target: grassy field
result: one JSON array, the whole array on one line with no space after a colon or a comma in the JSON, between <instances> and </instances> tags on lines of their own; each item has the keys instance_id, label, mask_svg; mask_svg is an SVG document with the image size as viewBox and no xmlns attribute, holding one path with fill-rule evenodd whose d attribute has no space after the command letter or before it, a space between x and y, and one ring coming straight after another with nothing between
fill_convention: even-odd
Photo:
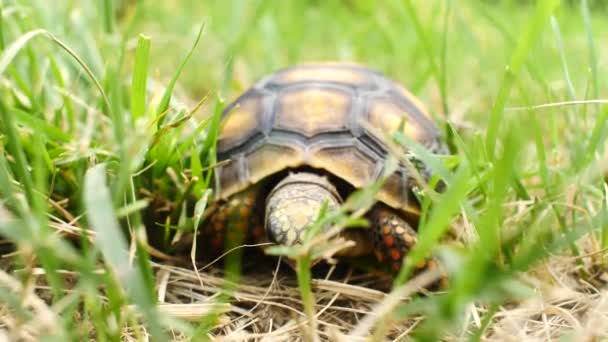
<instances>
[{"instance_id":1,"label":"grassy field","mask_svg":"<svg viewBox=\"0 0 608 342\"><path fill-rule=\"evenodd\" d=\"M403 340L543 340L590 341L608 339L608 204L606 137L608 56L608 10L602 1L508 1L442 0L244 1L134 1L2 0L0 38L0 341L135 340L321 340ZM263 75L292 64L328 60L352 61L370 66L403 83L427 105L454 153L449 159L413 149L447 184L446 192L436 193L428 188L420 194L424 205L419 241L396 280L342 266L311 275L307 267L309 249L275 251L299 254L300 272L294 273L271 257L236 265L242 274L225 279L221 263L192 265L189 245L183 243L202 219L210 197L217 118L223 107ZM437 279L432 271L413 277L410 266L432 254L441 259L450 279L448 289L420 294L419 285ZM347 214L325 218L338 225L350 222ZM391 138L405 149L412 146L396 132ZM350 210L366 204L353 200Z\"/></svg>"}]
</instances>

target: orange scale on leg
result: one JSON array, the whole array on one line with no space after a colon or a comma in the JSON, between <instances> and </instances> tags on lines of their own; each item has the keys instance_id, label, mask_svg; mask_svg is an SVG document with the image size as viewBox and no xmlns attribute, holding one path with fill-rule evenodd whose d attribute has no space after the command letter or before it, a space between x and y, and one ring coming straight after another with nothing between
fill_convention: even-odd
<instances>
[{"instance_id":1,"label":"orange scale on leg","mask_svg":"<svg viewBox=\"0 0 608 342\"><path fill-rule=\"evenodd\" d=\"M393 260L400 260L402 258L402 254L401 253L398 249L394 248L392 249L391 250L391 256Z\"/></svg>"},{"instance_id":2,"label":"orange scale on leg","mask_svg":"<svg viewBox=\"0 0 608 342\"><path fill-rule=\"evenodd\" d=\"M394 238L390 235L386 235L383 240L385 245L388 247L392 247L394 243Z\"/></svg>"},{"instance_id":3,"label":"orange scale on leg","mask_svg":"<svg viewBox=\"0 0 608 342\"><path fill-rule=\"evenodd\" d=\"M399 272L401 267L401 264L396 262L392 264L393 271L395 272Z\"/></svg>"}]
</instances>

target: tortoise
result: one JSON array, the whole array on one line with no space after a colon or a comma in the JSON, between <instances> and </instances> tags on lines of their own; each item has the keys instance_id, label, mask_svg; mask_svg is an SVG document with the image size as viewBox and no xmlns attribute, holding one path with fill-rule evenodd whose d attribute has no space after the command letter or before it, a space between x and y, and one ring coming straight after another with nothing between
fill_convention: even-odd
<instances>
[{"instance_id":1,"label":"tortoise","mask_svg":"<svg viewBox=\"0 0 608 342\"><path fill-rule=\"evenodd\" d=\"M204 250L216 253L226 250L226 241L239 236L251 241L269 241L276 244L291 245L302 243L303 233L317 217L325 202L330 211L336 209L351 192L372 183L380 177L388 155L388 148L381 134L401 129L409 137L436 154L445 154L447 150L436 125L421 102L402 86L378 72L359 64L325 62L296 65L278 71L260 80L226 107L222 115L217 144L216 194L217 208L202 231ZM413 177L401 164L398 169L386 179L376 196L376 202L366 215L371 225L366 229L351 228L349 237L355 240L355 246L340 253L347 256L375 255L377 261L396 272L400 269L404 257L416 241L416 228L419 206L413 193ZM431 172L424 165L420 165L421 174L428 180Z\"/></svg>"}]
</instances>

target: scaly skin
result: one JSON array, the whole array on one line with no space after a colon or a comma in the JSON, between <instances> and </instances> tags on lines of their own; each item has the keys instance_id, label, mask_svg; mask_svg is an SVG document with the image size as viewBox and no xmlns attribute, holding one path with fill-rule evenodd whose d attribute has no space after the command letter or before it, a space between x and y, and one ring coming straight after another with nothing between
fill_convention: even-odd
<instances>
[{"instance_id":1,"label":"scaly skin","mask_svg":"<svg viewBox=\"0 0 608 342\"><path fill-rule=\"evenodd\" d=\"M256 211L256 205L255 200L257 192L256 189L251 189L233 196L230 200L219 207L215 213L211 216L209 224L204 225L201 234L201 242L204 256L217 256L226 251L243 244L247 241L259 241L263 236L264 231Z\"/></svg>"},{"instance_id":2,"label":"scaly skin","mask_svg":"<svg viewBox=\"0 0 608 342\"><path fill-rule=\"evenodd\" d=\"M289 246L302 243L305 231L317 218L324 202L327 201L330 211L335 210L339 207L341 200L334 187L325 178L309 173L298 173L289 175L274 188L267 199L265 225L269 239L276 243Z\"/></svg>"},{"instance_id":3,"label":"scaly skin","mask_svg":"<svg viewBox=\"0 0 608 342\"><path fill-rule=\"evenodd\" d=\"M413 229L409 223L400 216L393 209L381 204L377 204L370 213L371 228L370 232L373 243L373 248L376 258L381 264L388 265L392 273L397 274L401 269L403 260L414 246L417 242L417 232ZM440 267L436 259L432 258L417 265L417 272L436 268ZM442 288L446 288L448 280L446 274L444 273L438 283L433 285Z\"/></svg>"},{"instance_id":4,"label":"scaly skin","mask_svg":"<svg viewBox=\"0 0 608 342\"><path fill-rule=\"evenodd\" d=\"M390 209L380 205L374 208L370 214L370 218L372 226L370 233L371 233L374 247L374 253L378 261L389 265L392 271L397 272L400 270L403 259L415 244L417 240L417 233L407 222Z\"/></svg>"}]
</instances>

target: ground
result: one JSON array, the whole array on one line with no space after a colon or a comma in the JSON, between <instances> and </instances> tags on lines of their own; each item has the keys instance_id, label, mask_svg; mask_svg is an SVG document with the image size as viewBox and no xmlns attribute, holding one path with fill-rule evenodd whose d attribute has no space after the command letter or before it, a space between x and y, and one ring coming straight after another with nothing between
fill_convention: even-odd
<instances>
[{"instance_id":1,"label":"ground","mask_svg":"<svg viewBox=\"0 0 608 342\"><path fill-rule=\"evenodd\" d=\"M608 339L608 221L606 133L607 48L602 41L608 29L605 19L608 10L602 1L395 1L193 1L86 1L4 0L0 36L0 341L9 340L152 340L350 340L371 334L373 340L557 340L590 341ZM300 267L297 273L273 256L262 256L255 247L242 249L251 257L192 264L190 235L212 205L210 189L218 113L230 101L264 75L291 64L325 60L364 63L403 84L426 105L454 153L447 159L419 150L400 134L391 135L396 158L403 158L405 148L425 162L447 185L441 194L421 183L422 218L418 245L406 261L406 269L431 254L438 256L449 276L448 288L428 292L420 286L438 279L437 272L403 273L395 279L348 264L324 265L308 270L308 256L318 248L274 249L274 254L296 254ZM357 214L371 188L345 205ZM340 227L356 222L346 213L326 220Z\"/></svg>"}]
</instances>

